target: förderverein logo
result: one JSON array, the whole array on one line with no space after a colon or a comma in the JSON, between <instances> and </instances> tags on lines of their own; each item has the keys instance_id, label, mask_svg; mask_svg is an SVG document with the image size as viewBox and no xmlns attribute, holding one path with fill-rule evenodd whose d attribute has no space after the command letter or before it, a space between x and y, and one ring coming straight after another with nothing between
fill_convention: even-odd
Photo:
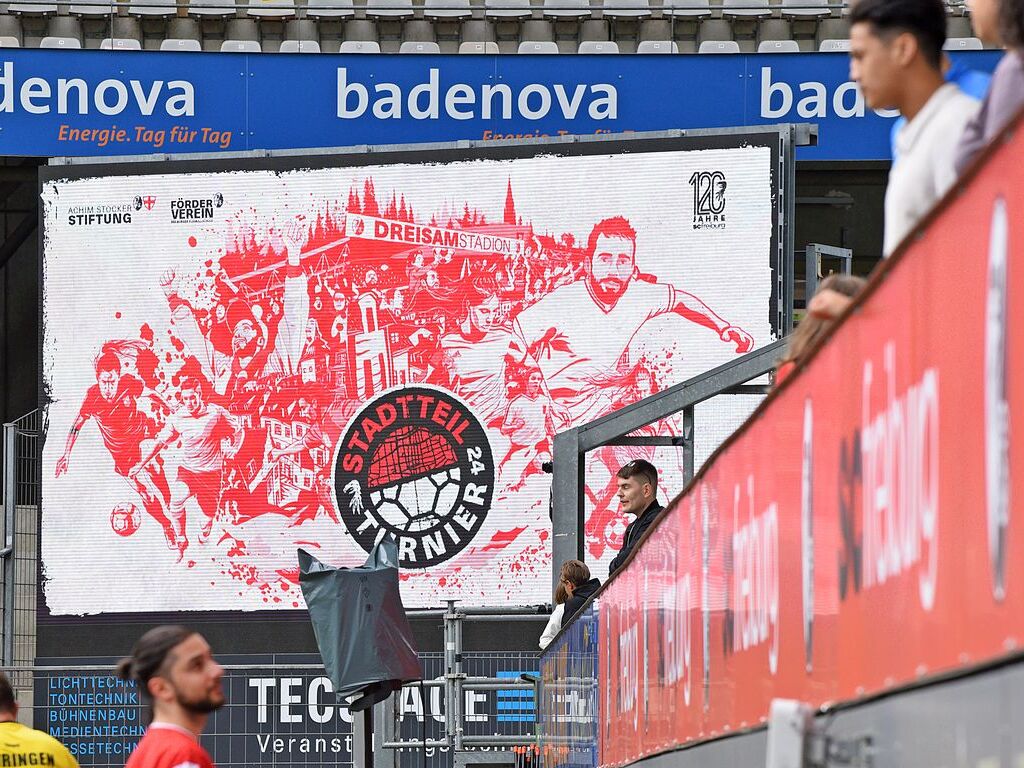
<instances>
[{"instance_id":1,"label":"f\u00f6rderverein logo","mask_svg":"<svg viewBox=\"0 0 1024 768\"><path fill-rule=\"evenodd\" d=\"M724 173L720 171L700 171L692 173L688 183L693 187L694 206L693 211L693 229L724 229L726 220L725 216L727 183Z\"/></svg>"},{"instance_id":2,"label":"f\u00f6rderverein logo","mask_svg":"<svg viewBox=\"0 0 1024 768\"><path fill-rule=\"evenodd\" d=\"M207 198L175 198L170 201L171 221L178 222L208 221L214 219L216 210L222 207L224 203L224 198L221 192Z\"/></svg>"},{"instance_id":3,"label":"f\u00f6rderverein logo","mask_svg":"<svg viewBox=\"0 0 1024 768\"><path fill-rule=\"evenodd\" d=\"M68 225L73 226L90 226L123 225L132 223L132 203L120 204L75 205L68 210Z\"/></svg>"},{"instance_id":4,"label":"f\u00f6rderverein logo","mask_svg":"<svg viewBox=\"0 0 1024 768\"><path fill-rule=\"evenodd\" d=\"M367 553L389 532L398 538L400 566L407 568L423 568L446 561L463 549L476 536L490 508L494 482L494 462L484 428L463 403L447 392L420 386L391 391L368 403L351 421L338 447L335 465L335 492L340 512L351 535Z\"/></svg>"}]
</instances>

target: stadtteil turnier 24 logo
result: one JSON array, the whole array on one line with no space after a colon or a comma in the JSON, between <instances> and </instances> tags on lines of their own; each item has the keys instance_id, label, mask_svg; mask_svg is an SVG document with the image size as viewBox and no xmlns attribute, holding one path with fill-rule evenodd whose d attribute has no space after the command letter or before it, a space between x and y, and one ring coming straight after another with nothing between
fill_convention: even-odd
<instances>
[{"instance_id":1,"label":"stadtteil turnier 24 logo","mask_svg":"<svg viewBox=\"0 0 1024 768\"><path fill-rule=\"evenodd\" d=\"M340 513L351 535L367 553L389 532L398 539L400 566L406 568L424 568L446 561L465 548L480 530L491 504L494 482L494 466L491 449L484 428L464 403L447 391L425 387L406 387L382 394L363 407L352 419L337 448L335 462L335 493Z\"/></svg>"}]
</instances>

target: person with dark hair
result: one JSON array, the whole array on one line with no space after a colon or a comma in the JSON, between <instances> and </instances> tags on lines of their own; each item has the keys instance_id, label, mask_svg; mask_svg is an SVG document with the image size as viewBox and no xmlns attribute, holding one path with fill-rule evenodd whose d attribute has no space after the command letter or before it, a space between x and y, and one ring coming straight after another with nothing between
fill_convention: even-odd
<instances>
[{"instance_id":1,"label":"person with dark hair","mask_svg":"<svg viewBox=\"0 0 1024 768\"><path fill-rule=\"evenodd\" d=\"M824 279L808 305L807 314L788 338L786 350L776 369L775 384L777 386L790 375L806 354L834 324L836 320L846 309L867 282L859 276L840 274L833 274Z\"/></svg>"},{"instance_id":2,"label":"person with dark hair","mask_svg":"<svg viewBox=\"0 0 1024 768\"><path fill-rule=\"evenodd\" d=\"M90 419L94 421L104 445L113 460L115 473L126 481L140 498L144 509L161 527L169 548L176 549L177 539L167 511L170 499L169 487L162 465L156 462L150 463L143 474L131 472L142 456L142 442L151 438L158 432L155 420L141 410L138 402L146 393L145 383L135 375L122 371L121 359L108 343L95 361L96 384L89 387L67 437L63 454L57 461L54 474L58 478L67 473L72 451L82 430Z\"/></svg>"},{"instance_id":3,"label":"person with dark hair","mask_svg":"<svg viewBox=\"0 0 1024 768\"><path fill-rule=\"evenodd\" d=\"M186 505L189 499L194 498L203 514L199 535L200 542L204 543L210 535L221 499L221 478L225 457L234 457L244 440L244 431L233 416L221 406L205 401L202 385L198 379L185 377L180 384L182 407L170 416L151 449L131 471L131 476L137 476L165 448L174 441L179 442L177 478L171 485L170 516L176 532L180 561L189 544L186 533Z\"/></svg>"},{"instance_id":4,"label":"person with dark hair","mask_svg":"<svg viewBox=\"0 0 1024 768\"><path fill-rule=\"evenodd\" d=\"M166 624L150 630L139 639L130 656L121 660L117 667L117 676L123 680L135 682L144 702L149 705L147 731L127 761L125 768L215 768L212 760L199 741L209 715L224 705L225 697L222 687L223 668L214 659L209 645L201 635L186 627Z\"/></svg>"},{"instance_id":5,"label":"person with dark hair","mask_svg":"<svg viewBox=\"0 0 1024 768\"><path fill-rule=\"evenodd\" d=\"M896 138L897 158L891 169L886 192L883 255L889 256L920 220L956 181L956 172L952 162L953 152L966 124L978 109L978 102L944 80L942 69L942 48L945 41L946 15L943 0L858 0L850 10L850 76L860 87L867 105L873 109L897 109L908 120Z\"/></svg>"},{"instance_id":6,"label":"person with dark hair","mask_svg":"<svg viewBox=\"0 0 1024 768\"><path fill-rule=\"evenodd\" d=\"M643 459L634 459L623 466L616 472L620 510L624 514L637 516L627 527L622 548L610 564L609 577L624 563L639 540L664 508L657 501L658 470L649 462Z\"/></svg>"},{"instance_id":7,"label":"person with dark hair","mask_svg":"<svg viewBox=\"0 0 1024 768\"><path fill-rule=\"evenodd\" d=\"M749 352L754 341L747 332L721 318L699 298L668 283L658 282L654 276L641 273L636 263L637 233L625 217L615 216L598 222L592 229L588 239L585 277L559 287L519 313L515 318L514 327L525 348L540 365L548 389L557 403L567 409L572 425L588 421L608 411L611 405L609 394L594 387L594 378L613 371L642 326L653 318L672 312L715 333L722 342L734 345L737 353Z\"/></svg>"},{"instance_id":8,"label":"person with dark hair","mask_svg":"<svg viewBox=\"0 0 1024 768\"><path fill-rule=\"evenodd\" d=\"M587 565L579 560L568 560L563 563L560 571L559 582L555 594L556 606L540 639L540 648L546 648L564 624L570 622L583 607L586 602L601 586L600 580L593 578Z\"/></svg>"},{"instance_id":9,"label":"person with dark hair","mask_svg":"<svg viewBox=\"0 0 1024 768\"><path fill-rule=\"evenodd\" d=\"M967 125L956 151L955 164L958 173L963 173L982 149L1024 108L1024 0L969 0L972 22L975 32L984 42L1007 49L995 70L990 88L977 114Z\"/></svg>"},{"instance_id":10,"label":"person with dark hair","mask_svg":"<svg viewBox=\"0 0 1024 768\"><path fill-rule=\"evenodd\" d=\"M17 721L19 708L11 682L5 673L0 672L0 766L51 766L55 768L78 768L78 763L66 748L61 743L45 732L30 728Z\"/></svg>"}]
</instances>

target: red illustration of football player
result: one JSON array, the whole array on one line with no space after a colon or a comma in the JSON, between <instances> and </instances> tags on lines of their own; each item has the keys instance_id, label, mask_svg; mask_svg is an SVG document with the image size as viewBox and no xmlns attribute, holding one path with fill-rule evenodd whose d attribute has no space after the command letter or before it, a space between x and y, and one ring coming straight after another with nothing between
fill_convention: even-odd
<instances>
[{"instance_id":1,"label":"red illustration of football player","mask_svg":"<svg viewBox=\"0 0 1024 768\"><path fill-rule=\"evenodd\" d=\"M591 453L592 465L603 466L609 478L600 494L594 492L588 484L586 492L594 506L593 511L586 521L585 530L586 543L592 556L599 559L607 546L621 548L621 541L615 541L612 523L619 522L623 531L627 521L622 518L615 500L618 489L616 472L632 459L642 458L654 462L655 449L651 446L604 446ZM642 360L623 372L613 372L592 381L595 386L611 395L610 412L657 393L660 389L653 372L646 361ZM648 424L632 432L631 436L655 436L661 433L664 426L669 426L664 421L653 424Z\"/></svg>"},{"instance_id":2,"label":"red illustration of football player","mask_svg":"<svg viewBox=\"0 0 1024 768\"><path fill-rule=\"evenodd\" d=\"M542 390L543 376L539 368L526 367L521 374L523 391L510 402L500 430L511 441L508 450L498 466L500 471L517 453L522 452L525 463L517 482L509 486L509 490L516 491L522 489L528 476L542 472L541 463L550 458L550 436L554 431L552 420L552 405Z\"/></svg>"},{"instance_id":3,"label":"red illustration of football player","mask_svg":"<svg viewBox=\"0 0 1024 768\"><path fill-rule=\"evenodd\" d=\"M122 362L114 348L124 347L125 343L107 343L95 363L96 383L88 389L78 414L67 436L64 452L56 464L55 477L60 477L68 471L72 450L83 427L91 419L95 422L105 447L114 461L115 472L140 496L145 510L161 527L170 548L177 548L177 539L167 513L170 496L167 480L161 464L157 462L148 463L143 473L132 472L141 457L143 441L153 437L157 430L156 422L139 408L138 400L145 394L162 404L153 392L146 389L142 380L129 373L122 373Z\"/></svg>"},{"instance_id":4,"label":"red illustration of football player","mask_svg":"<svg viewBox=\"0 0 1024 768\"><path fill-rule=\"evenodd\" d=\"M726 322L698 298L669 284L641 278L636 267L636 232L625 217L618 216L600 221L590 233L587 249L587 273L584 279L555 289L516 316L514 326L543 371L547 387L555 401L568 408L573 426L586 422L608 411L611 405L611 395L594 385L595 378L613 370L637 332L645 322L662 314L672 312L716 332L721 340L735 344L737 353L748 352L754 342L747 332Z\"/></svg>"},{"instance_id":5,"label":"red illustration of football player","mask_svg":"<svg viewBox=\"0 0 1024 768\"><path fill-rule=\"evenodd\" d=\"M244 438L244 431L223 407L205 401L201 383L195 378L187 377L181 381L181 395L182 407L170 415L151 449L130 471L130 476L136 477L174 440L178 446L178 465L176 479L170 486L170 517L175 533L180 562L189 544L186 533L186 505L189 499L195 499L203 516L200 523L199 542L204 543L209 538L220 504L224 459L233 457L240 447Z\"/></svg>"},{"instance_id":6,"label":"red illustration of football player","mask_svg":"<svg viewBox=\"0 0 1024 768\"><path fill-rule=\"evenodd\" d=\"M442 336L439 343L439 352L427 374L427 379L444 386L467 402L485 424L490 424L504 415L508 404L506 392L506 360L522 357L510 331L501 324L501 299L497 282L491 275L485 275L468 282L463 289L463 312L460 322L448 333Z\"/></svg>"}]
</instances>

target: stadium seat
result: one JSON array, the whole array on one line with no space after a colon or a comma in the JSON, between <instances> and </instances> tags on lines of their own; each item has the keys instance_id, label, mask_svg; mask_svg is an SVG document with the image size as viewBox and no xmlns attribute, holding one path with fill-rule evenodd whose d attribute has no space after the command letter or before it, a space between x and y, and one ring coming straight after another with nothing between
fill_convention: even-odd
<instances>
[{"instance_id":1,"label":"stadium seat","mask_svg":"<svg viewBox=\"0 0 1024 768\"><path fill-rule=\"evenodd\" d=\"M652 12L650 0L604 0L603 14L607 18L629 18L633 19L646 18L650 16Z\"/></svg>"},{"instance_id":2,"label":"stadium seat","mask_svg":"<svg viewBox=\"0 0 1024 768\"><path fill-rule=\"evenodd\" d=\"M33 2L16 2L8 4L7 9L9 13L24 15L51 15L57 13L57 5L55 4L41 2L37 3Z\"/></svg>"},{"instance_id":3,"label":"stadium seat","mask_svg":"<svg viewBox=\"0 0 1024 768\"><path fill-rule=\"evenodd\" d=\"M315 40L286 40L281 43L279 50L280 53L321 53L320 43Z\"/></svg>"},{"instance_id":4,"label":"stadium seat","mask_svg":"<svg viewBox=\"0 0 1024 768\"><path fill-rule=\"evenodd\" d=\"M819 43L823 40L848 39L850 31L850 26L848 18L822 18L818 23L815 35L816 39Z\"/></svg>"},{"instance_id":5,"label":"stadium seat","mask_svg":"<svg viewBox=\"0 0 1024 768\"><path fill-rule=\"evenodd\" d=\"M617 43L609 41L584 41L579 43L577 53L582 54L619 54L619 49Z\"/></svg>"},{"instance_id":6,"label":"stadium seat","mask_svg":"<svg viewBox=\"0 0 1024 768\"><path fill-rule=\"evenodd\" d=\"M353 7L352 0L308 0L306 8L306 17L314 19L322 19L341 18L354 16L355 12Z\"/></svg>"},{"instance_id":7,"label":"stadium seat","mask_svg":"<svg viewBox=\"0 0 1024 768\"><path fill-rule=\"evenodd\" d=\"M436 42L416 42L406 41L401 44L399 51L400 54L440 54L440 48Z\"/></svg>"},{"instance_id":8,"label":"stadium seat","mask_svg":"<svg viewBox=\"0 0 1024 768\"><path fill-rule=\"evenodd\" d=\"M983 46L982 42L979 38L973 37L962 37L958 38L947 38L942 49L949 51L972 50L982 50Z\"/></svg>"},{"instance_id":9,"label":"stadium seat","mask_svg":"<svg viewBox=\"0 0 1024 768\"><path fill-rule=\"evenodd\" d=\"M220 17L233 16L236 12L234 0L189 0L188 11L189 15L203 17Z\"/></svg>"},{"instance_id":10,"label":"stadium seat","mask_svg":"<svg viewBox=\"0 0 1024 768\"><path fill-rule=\"evenodd\" d=\"M391 19L406 18L412 18L414 10L412 0L367 0L366 16L369 18L387 18Z\"/></svg>"},{"instance_id":11,"label":"stadium seat","mask_svg":"<svg viewBox=\"0 0 1024 768\"><path fill-rule=\"evenodd\" d=\"M19 39L14 36L0 36L0 48L16 48L21 47Z\"/></svg>"},{"instance_id":12,"label":"stadium seat","mask_svg":"<svg viewBox=\"0 0 1024 768\"><path fill-rule=\"evenodd\" d=\"M41 39L39 47L45 49L82 49L81 41L77 38L54 36L46 36Z\"/></svg>"},{"instance_id":13,"label":"stadium seat","mask_svg":"<svg viewBox=\"0 0 1024 768\"><path fill-rule=\"evenodd\" d=\"M339 53L344 54L378 54L381 52L379 43L375 41L345 41L340 44Z\"/></svg>"},{"instance_id":14,"label":"stadium seat","mask_svg":"<svg viewBox=\"0 0 1024 768\"><path fill-rule=\"evenodd\" d=\"M129 5L129 13L134 16L157 17L171 17L176 15L176 5L175 0L130 0Z\"/></svg>"},{"instance_id":15,"label":"stadium seat","mask_svg":"<svg viewBox=\"0 0 1024 768\"><path fill-rule=\"evenodd\" d=\"M519 54L558 54L559 50L556 42L546 41L524 41L519 44L518 51Z\"/></svg>"},{"instance_id":16,"label":"stadium seat","mask_svg":"<svg viewBox=\"0 0 1024 768\"><path fill-rule=\"evenodd\" d=\"M460 42L481 43L495 41L495 29L493 20L484 18L468 19L462 21L460 31L461 35Z\"/></svg>"},{"instance_id":17,"label":"stadium seat","mask_svg":"<svg viewBox=\"0 0 1024 768\"><path fill-rule=\"evenodd\" d=\"M99 49L106 50L133 51L137 51L142 49L140 41L133 38L103 38Z\"/></svg>"},{"instance_id":18,"label":"stadium seat","mask_svg":"<svg viewBox=\"0 0 1024 768\"><path fill-rule=\"evenodd\" d=\"M850 41L847 39L827 39L821 41L818 48L819 52L848 52L850 49Z\"/></svg>"},{"instance_id":19,"label":"stadium seat","mask_svg":"<svg viewBox=\"0 0 1024 768\"><path fill-rule=\"evenodd\" d=\"M71 4L68 11L70 15L76 16L97 18L102 17L109 17L117 14L117 6L112 4L89 3L87 4Z\"/></svg>"},{"instance_id":20,"label":"stadium seat","mask_svg":"<svg viewBox=\"0 0 1024 768\"><path fill-rule=\"evenodd\" d=\"M545 17L565 19L586 17L591 15L588 0L544 0L544 5L543 12Z\"/></svg>"},{"instance_id":21,"label":"stadium seat","mask_svg":"<svg viewBox=\"0 0 1024 768\"><path fill-rule=\"evenodd\" d=\"M237 53L260 53L262 49L260 42L255 40L226 39L221 43L220 52Z\"/></svg>"},{"instance_id":22,"label":"stadium seat","mask_svg":"<svg viewBox=\"0 0 1024 768\"><path fill-rule=\"evenodd\" d=\"M636 52L639 54L663 54L678 53L679 49L678 44L673 41L656 41L646 40L639 43Z\"/></svg>"},{"instance_id":23,"label":"stadium seat","mask_svg":"<svg viewBox=\"0 0 1024 768\"><path fill-rule=\"evenodd\" d=\"M161 51L198 52L202 51L202 46L200 41L195 39L169 38L161 41L160 48Z\"/></svg>"},{"instance_id":24,"label":"stadium seat","mask_svg":"<svg viewBox=\"0 0 1024 768\"><path fill-rule=\"evenodd\" d=\"M484 4L486 16L499 19L521 19L530 18L532 15L530 0L485 0Z\"/></svg>"},{"instance_id":25,"label":"stadium seat","mask_svg":"<svg viewBox=\"0 0 1024 768\"><path fill-rule=\"evenodd\" d=\"M829 0L783 0L782 5L782 14L784 18L803 19L823 18L829 16L831 12L827 4Z\"/></svg>"},{"instance_id":26,"label":"stadium seat","mask_svg":"<svg viewBox=\"0 0 1024 768\"><path fill-rule=\"evenodd\" d=\"M243 0L247 6L246 13L248 17L260 19L262 18L275 19L294 16L296 12L295 5L292 0Z\"/></svg>"},{"instance_id":27,"label":"stadium seat","mask_svg":"<svg viewBox=\"0 0 1024 768\"><path fill-rule=\"evenodd\" d=\"M701 42L698 51L699 54L731 54L740 53L739 44L735 41L720 41L706 40Z\"/></svg>"},{"instance_id":28,"label":"stadium seat","mask_svg":"<svg viewBox=\"0 0 1024 768\"><path fill-rule=\"evenodd\" d=\"M682 17L696 19L709 18L712 13L709 0L665 0L664 12L665 16Z\"/></svg>"},{"instance_id":29,"label":"stadium seat","mask_svg":"<svg viewBox=\"0 0 1024 768\"><path fill-rule=\"evenodd\" d=\"M472 12L470 6L470 0L425 0L424 7L424 17L432 19L466 19L472 17Z\"/></svg>"},{"instance_id":30,"label":"stadium seat","mask_svg":"<svg viewBox=\"0 0 1024 768\"><path fill-rule=\"evenodd\" d=\"M798 43L794 40L764 40L759 43L757 50L758 53L796 53L800 51Z\"/></svg>"},{"instance_id":31,"label":"stadium seat","mask_svg":"<svg viewBox=\"0 0 1024 768\"><path fill-rule=\"evenodd\" d=\"M458 54L499 54L499 48L497 42L464 42L460 44Z\"/></svg>"},{"instance_id":32,"label":"stadium seat","mask_svg":"<svg viewBox=\"0 0 1024 768\"><path fill-rule=\"evenodd\" d=\"M768 5L768 0L723 0L723 5L722 12L723 18L732 19L749 19L766 18L771 15Z\"/></svg>"}]
</instances>

